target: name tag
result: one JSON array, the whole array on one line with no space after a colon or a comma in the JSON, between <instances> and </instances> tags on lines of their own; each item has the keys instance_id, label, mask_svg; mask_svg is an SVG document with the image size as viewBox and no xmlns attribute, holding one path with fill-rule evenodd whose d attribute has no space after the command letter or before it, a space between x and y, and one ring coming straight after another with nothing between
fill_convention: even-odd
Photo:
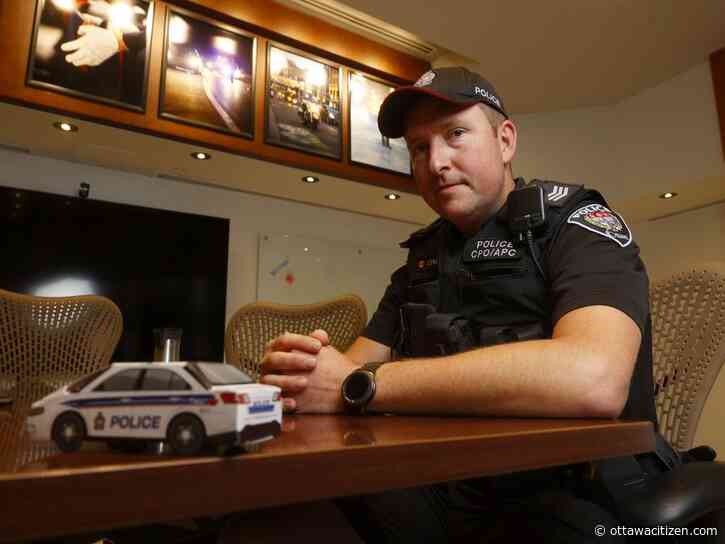
<instances>
[{"instance_id":1,"label":"name tag","mask_svg":"<svg viewBox=\"0 0 725 544\"><path fill-rule=\"evenodd\" d=\"M521 258L520 251L514 245L512 241L504 239L474 239L468 241L464 247L463 262L472 263L493 260L513 260Z\"/></svg>"}]
</instances>

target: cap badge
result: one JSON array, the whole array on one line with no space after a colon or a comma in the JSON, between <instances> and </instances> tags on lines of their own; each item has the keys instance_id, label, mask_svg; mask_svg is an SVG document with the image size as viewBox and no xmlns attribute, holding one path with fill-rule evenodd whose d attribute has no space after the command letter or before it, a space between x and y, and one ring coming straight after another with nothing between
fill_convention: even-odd
<instances>
[{"instance_id":1,"label":"cap badge","mask_svg":"<svg viewBox=\"0 0 725 544\"><path fill-rule=\"evenodd\" d=\"M416 82L413 86L420 87L429 85L435 79L436 75L434 71L428 71L422 75Z\"/></svg>"}]
</instances>

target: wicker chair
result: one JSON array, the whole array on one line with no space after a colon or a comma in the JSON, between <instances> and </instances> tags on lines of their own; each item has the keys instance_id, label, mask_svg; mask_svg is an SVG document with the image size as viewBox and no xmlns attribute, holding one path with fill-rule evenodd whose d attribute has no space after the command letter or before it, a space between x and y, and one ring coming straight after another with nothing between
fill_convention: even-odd
<instances>
[{"instance_id":1,"label":"wicker chair","mask_svg":"<svg viewBox=\"0 0 725 544\"><path fill-rule=\"evenodd\" d=\"M259 376L259 366L263 357L265 345L268 341L285 332L308 334L318 328L326 330L330 336L331 345L341 351L347 350L359 335L367 321L366 307L362 299L355 295L346 295L328 301L306 305L284 305L265 302L259 302L245 305L236 312L227 326L225 340L225 352L227 362L240 368L256 380Z\"/></svg>"},{"instance_id":2,"label":"wicker chair","mask_svg":"<svg viewBox=\"0 0 725 544\"><path fill-rule=\"evenodd\" d=\"M13 412L22 413L36 400L78 377L109 365L122 331L122 315L117 306L108 299L98 296L83 296L56 298L30 296L0 290L0 396L9 396L13 401Z\"/></svg>"},{"instance_id":3,"label":"wicker chair","mask_svg":"<svg viewBox=\"0 0 725 544\"><path fill-rule=\"evenodd\" d=\"M725 264L714 263L696 267L653 285L650 292L652 317L653 356L657 411L661 432L672 445L683 453L684 463L676 465L672 470L631 483L631 495L618 504L620 520L630 527L670 526L675 527L693 526L718 528L718 536L706 542L725 542L725 463L713 462L716 453L706 445L687 451L692 445L696 428L706 400L725 359Z\"/></svg>"},{"instance_id":4,"label":"wicker chair","mask_svg":"<svg viewBox=\"0 0 725 544\"><path fill-rule=\"evenodd\" d=\"M697 425L709 393L725 360L725 264L709 263L689 271L676 274L670 279L653 284L650 293L653 326L652 333L656 407L661 433L677 450L687 450L692 447Z\"/></svg>"}]
</instances>

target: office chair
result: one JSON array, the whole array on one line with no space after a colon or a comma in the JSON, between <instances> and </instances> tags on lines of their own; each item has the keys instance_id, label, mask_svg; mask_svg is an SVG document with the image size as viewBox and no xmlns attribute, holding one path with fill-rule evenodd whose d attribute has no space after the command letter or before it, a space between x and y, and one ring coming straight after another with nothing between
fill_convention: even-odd
<instances>
[{"instance_id":1,"label":"office chair","mask_svg":"<svg viewBox=\"0 0 725 544\"><path fill-rule=\"evenodd\" d=\"M108 366L122 331L122 315L117 306L108 299L98 296L83 296L56 298L22 295L0 289L0 396L11 401L10 410L0 413L0 453L0 469L11 470L48 455L55 451L51 444L32 444L25 432L25 421L32 403L64 385L95 370Z\"/></svg>"},{"instance_id":2,"label":"office chair","mask_svg":"<svg viewBox=\"0 0 725 544\"><path fill-rule=\"evenodd\" d=\"M720 535L712 541L725 543L725 463L713 462L716 453L706 445L691 450L698 421L709 393L725 360L725 263L709 263L654 284L650 291L652 319L653 355L656 405L661 434L682 454L683 463L666 472L647 478L632 488L636 490L618 506L621 519L633 527L664 525L681 528L693 524L702 527L717 527Z\"/></svg>"},{"instance_id":3,"label":"office chair","mask_svg":"<svg viewBox=\"0 0 725 544\"><path fill-rule=\"evenodd\" d=\"M708 396L725 361L725 264L710 263L692 271L677 274L668 280L654 284L650 292L653 327L653 359L655 387L655 398L660 431L677 450L687 450L692 447L698 422Z\"/></svg>"},{"instance_id":4,"label":"office chair","mask_svg":"<svg viewBox=\"0 0 725 544\"><path fill-rule=\"evenodd\" d=\"M330 345L341 351L347 350L359 335L367 321L367 312L363 300L355 295L345 295L331 300L313 304L301 305L284 305L266 302L259 302L245 305L236 312L228 323L225 338L225 352L227 362L240 368L254 379L258 379L260 372L259 367L264 355L265 343L285 332L308 334L317 329L324 329L330 335Z\"/></svg>"},{"instance_id":5,"label":"office chair","mask_svg":"<svg viewBox=\"0 0 725 544\"><path fill-rule=\"evenodd\" d=\"M33 296L14 293L0 289L0 395L12 399L12 413L23 413L36 400L77 378L108 365L122 332L122 314L112 301L100 296L83 296L54 298Z\"/></svg>"}]
</instances>

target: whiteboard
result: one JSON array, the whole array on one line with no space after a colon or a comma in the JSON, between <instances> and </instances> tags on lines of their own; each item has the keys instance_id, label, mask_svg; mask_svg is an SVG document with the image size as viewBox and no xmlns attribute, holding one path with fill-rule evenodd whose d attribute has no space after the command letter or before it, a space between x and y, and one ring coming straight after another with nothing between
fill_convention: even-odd
<instances>
[{"instance_id":1,"label":"whiteboard","mask_svg":"<svg viewBox=\"0 0 725 544\"><path fill-rule=\"evenodd\" d=\"M352 293L362 297L367 307L368 317L372 316L388 284L393 271L405 263L407 251L398 247L388 248L367 247L353 242L330 241L282 234L263 234L259 238L257 300L288 304L306 304L320 302L344 294Z\"/></svg>"}]
</instances>

